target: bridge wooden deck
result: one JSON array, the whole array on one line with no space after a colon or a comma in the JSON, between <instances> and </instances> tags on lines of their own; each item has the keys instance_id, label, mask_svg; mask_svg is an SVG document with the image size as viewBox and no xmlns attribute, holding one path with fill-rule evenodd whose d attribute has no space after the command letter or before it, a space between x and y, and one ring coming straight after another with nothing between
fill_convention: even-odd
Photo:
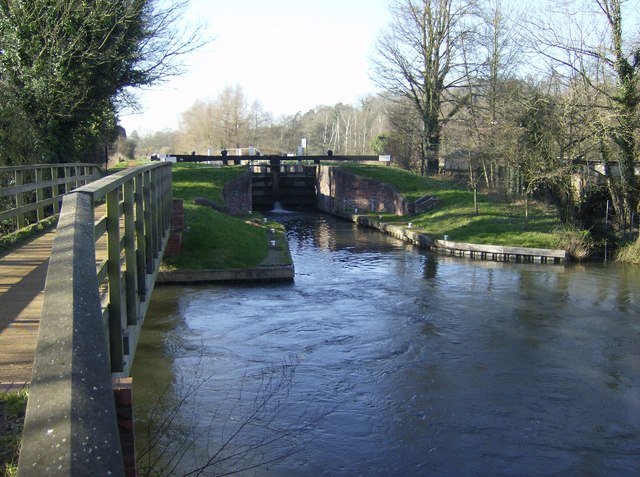
<instances>
[{"instance_id":1,"label":"bridge wooden deck","mask_svg":"<svg viewBox=\"0 0 640 477\"><path fill-rule=\"evenodd\" d=\"M20 247L0 257L0 382L8 383L29 381L31 377L32 367L43 302L43 293L50 254L55 234L55 229L34 239Z\"/></svg>"}]
</instances>

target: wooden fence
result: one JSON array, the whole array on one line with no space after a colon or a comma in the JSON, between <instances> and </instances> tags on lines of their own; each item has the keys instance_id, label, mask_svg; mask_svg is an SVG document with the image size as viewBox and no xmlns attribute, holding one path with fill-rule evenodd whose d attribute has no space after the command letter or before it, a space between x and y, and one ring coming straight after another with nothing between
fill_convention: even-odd
<instances>
[{"instance_id":1,"label":"wooden fence","mask_svg":"<svg viewBox=\"0 0 640 477\"><path fill-rule=\"evenodd\" d=\"M10 233L32 223L41 221L47 217L59 213L62 197L67 193L101 177L100 167L96 164L86 164L62 164L32 165L5 167L0 167L0 222L3 226L2 233Z\"/></svg>"},{"instance_id":2,"label":"wooden fence","mask_svg":"<svg viewBox=\"0 0 640 477\"><path fill-rule=\"evenodd\" d=\"M118 434L112 378L128 375L152 289L169 233L171 194L171 164L159 163L121 171L80 188L64 197L46 280L44 300L24 428L18 471L18 476L124 475L123 457Z\"/></svg>"}]
</instances>

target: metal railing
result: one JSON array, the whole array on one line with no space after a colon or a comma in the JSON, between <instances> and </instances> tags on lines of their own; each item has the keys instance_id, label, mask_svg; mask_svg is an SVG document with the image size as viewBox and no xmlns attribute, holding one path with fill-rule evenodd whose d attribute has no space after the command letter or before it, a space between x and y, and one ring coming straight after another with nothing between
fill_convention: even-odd
<instances>
[{"instance_id":1,"label":"metal railing","mask_svg":"<svg viewBox=\"0 0 640 477\"><path fill-rule=\"evenodd\" d=\"M48 217L59 213L62 197L67 193L103 176L98 164L58 164L0 167L0 223L4 222L3 226L4 232L11 232L19 229L31 223L38 222Z\"/></svg>"},{"instance_id":2,"label":"metal railing","mask_svg":"<svg viewBox=\"0 0 640 477\"><path fill-rule=\"evenodd\" d=\"M89 184L64 197L46 280L44 300L24 428L18 471L19 476L123 475L123 463L119 440L111 378L128 375L156 276L169 233L171 194L171 164L159 163L122 171Z\"/></svg>"}]
</instances>

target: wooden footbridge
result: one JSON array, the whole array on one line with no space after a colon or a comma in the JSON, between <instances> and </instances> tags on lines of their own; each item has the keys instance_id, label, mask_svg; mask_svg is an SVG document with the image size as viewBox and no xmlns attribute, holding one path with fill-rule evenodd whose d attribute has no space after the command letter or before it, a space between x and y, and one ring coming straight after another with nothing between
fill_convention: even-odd
<instances>
[{"instance_id":1,"label":"wooden footbridge","mask_svg":"<svg viewBox=\"0 0 640 477\"><path fill-rule=\"evenodd\" d=\"M94 165L55 165L0 168L1 189L0 197L6 210L0 213L3 226L21 228L28 221L43 221L50 215L59 215L57 228L0 258L0 350L0 382L31 381L18 472L18 476L126 475L114 400L113 378L128 376L156 275L168 237L171 205L171 164L158 163L126 170L104 177Z\"/></svg>"}]
</instances>

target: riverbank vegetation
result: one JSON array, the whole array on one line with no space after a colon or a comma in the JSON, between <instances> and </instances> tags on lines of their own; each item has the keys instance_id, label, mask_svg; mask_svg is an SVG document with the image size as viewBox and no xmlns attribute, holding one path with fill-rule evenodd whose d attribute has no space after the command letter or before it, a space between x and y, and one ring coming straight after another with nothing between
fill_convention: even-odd
<instances>
[{"instance_id":1,"label":"riverbank vegetation","mask_svg":"<svg viewBox=\"0 0 640 477\"><path fill-rule=\"evenodd\" d=\"M23 422L27 399L27 390L18 392L4 393L0 393L0 471L2 471L4 477L15 477L17 474L17 466L21 435Z\"/></svg>"},{"instance_id":2,"label":"riverbank vegetation","mask_svg":"<svg viewBox=\"0 0 640 477\"><path fill-rule=\"evenodd\" d=\"M592 242L589 233L562 224L557 211L553 206L534 201L528 205L528 217L525 217L525 206L520 199L509 201L502 197L489 194L477 194L478 214L475 213L474 194L463 185L451 180L422 176L394 167L370 166L344 163L339 166L356 173L391 185L411 202L423 196L437 196L438 206L420 215L400 218L389 214L384 214L384 220L390 223L405 223L410 220L414 228L434 237L448 235L450 240L473 243L569 250L575 258L586 258ZM184 234L183 252L178 259L166 262L169 267L192 269L203 268L203 263L207 263L209 268L239 267L244 268L258 265L268 254L266 231L254 217L252 226L247 224L247 218L239 219L194 203L195 198L202 197L222 205L222 189L226 183L246 171L244 166L216 168L204 164L180 163L173 165L174 197L184 198L188 231Z\"/></svg>"},{"instance_id":3,"label":"riverbank vegetation","mask_svg":"<svg viewBox=\"0 0 640 477\"><path fill-rule=\"evenodd\" d=\"M410 173L398 168L349 164L342 164L341 167L357 174L390 184L401 194L410 201L414 201L424 196L436 196L439 202L433 209L415 216L402 218L402 223L412 222L414 228L439 239L446 234L451 241L497 245L563 249L568 250L575 256L582 259L587 254L590 240L589 233L562 224L557 211L554 207L540 202L530 202L527 208L521 199L511 200L492 194L481 193L476 195L464 185L442 178L425 177ZM389 223L400 222L396 217L385 215L384 220Z\"/></svg>"},{"instance_id":4,"label":"riverbank vegetation","mask_svg":"<svg viewBox=\"0 0 640 477\"><path fill-rule=\"evenodd\" d=\"M234 217L206 206L198 205L194 202L196 198L204 198L211 202L223 205L222 190L228 182L246 172L246 166L215 168L205 164L177 163L173 165L173 198L181 198L184 202L186 229L183 233L183 241L180 255L174 259L165 260L164 265L165 269L209 269L232 268L249 268L257 266L268 256L268 243L267 228L260 226L252 215L242 218Z\"/></svg>"},{"instance_id":5,"label":"riverbank vegetation","mask_svg":"<svg viewBox=\"0 0 640 477\"><path fill-rule=\"evenodd\" d=\"M320 105L308 111L277 118L260 107L259 99L247 98L240 86L226 88L216 97L198 102L185 109L179 129L145 136L133 135L129 143L137 153L208 151L252 145L265 154L295 153L304 137L307 154L325 154L331 149L336 155L391 154L396 165L421 175L455 174L472 191L488 190L492 196L506 196L525 205L536 200L556 204L564 223L590 231L596 241L622 245L638 237L638 163L640 111L640 52L631 23L634 17L633 4L620 0L570 0L559 9L549 1L549 9L499 0L459 0L412 2L400 0L392 3L390 23L376 42L371 76L383 94L364 96L355 104Z\"/></svg>"},{"instance_id":6,"label":"riverbank vegetation","mask_svg":"<svg viewBox=\"0 0 640 477\"><path fill-rule=\"evenodd\" d=\"M389 26L379 33L370 73L381 94L365 94L354 104L318 105L312 109L278 117L261 107L260 98L248 98L241 85L228 86L215 95L186 106L177 129L143 135L117 127L117 116L130 101L130 87L150 86L167 74L177 73L180 57L202 44L199 28L176 35L176 24L188 2L180 0L159 4L147 0L128 5L66 8L66 3L59 0L26 5L16 1L0 7L0 98L0 165L65 161L105 162L105 146L113 157L133 158L158 153L218 153L225 149L252 147L263 154L296 153L304 137L305 153L346 155L389 154L401 168L423 175L454 174L473 192L488 191L490 196L507 196L512 203L539 201L556 204L563 222L591 232L595 240L619 245L638 240L640 120L640 53L635 32L629 28L634 17L633 3L620 0L569 0L560 11L551 1L548 8L501 0L430 0L417 3L404 0L392 2ZM69 28L56 30L60 17Z\"/></svg>"},{"instance_id":7,"label":"riverbank vegetation","mask_svg":"<svg viewBox=\"0 0 640 477\"><path fill-rule=\"evenodd\" d=\"M621 248L620 252L618 254L617 258L619 261L636 265L640 265L640 241L635 241L637 242L632 242Z\"/></svg>"}]
</instances>

